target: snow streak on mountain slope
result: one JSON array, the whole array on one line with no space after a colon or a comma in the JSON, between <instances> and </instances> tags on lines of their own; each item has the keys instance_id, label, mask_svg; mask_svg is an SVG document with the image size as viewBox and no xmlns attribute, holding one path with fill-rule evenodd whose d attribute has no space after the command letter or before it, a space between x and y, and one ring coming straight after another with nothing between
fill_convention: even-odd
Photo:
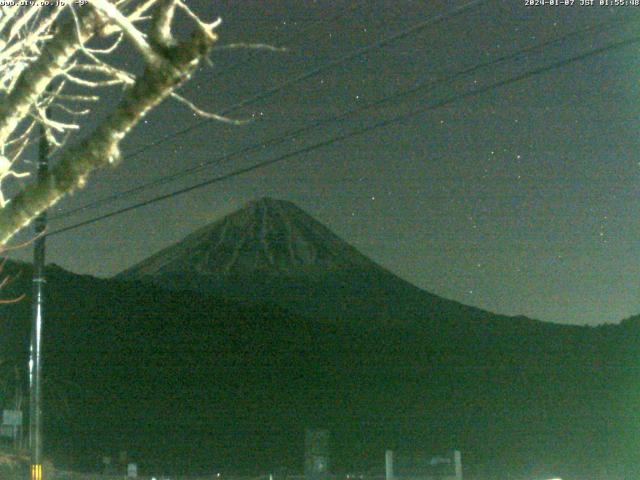
<instances>
[{"instance_id":1,"label":"snow streak on mountain slope","mask_svg":"<svg viewBox=\"0 0 640 480\"><path fill-rule=\"evenodd\" d=\"M414 322L423 325L444 320L455 323L494 318L491 313L436 296L413 285L373 262L292 203L268 198L262 198L208 226L197 231L118 275L116 280L147 280L170 290L190 290L220 297L230 297L242 302L264 302L281 306L288 311L308 318L351 322L360 321L368 325L392 322L405 325Z\"/></svg>"},{"instance_id":2,"label":"snow streak on mountain slope","mask_svg":"<svg viewBox=\"0 0 640 480\"><path fill-rule=\"evenodd\" d=\"M338 237L327 228L290 202L262 198L212 224L193 233L180 242L161 251L119 275L119 278L153 277L170 274L182 274L191 273L200 275L265 273L291 275L359 269L381 268Z\"/></svg>"}]
</instances>

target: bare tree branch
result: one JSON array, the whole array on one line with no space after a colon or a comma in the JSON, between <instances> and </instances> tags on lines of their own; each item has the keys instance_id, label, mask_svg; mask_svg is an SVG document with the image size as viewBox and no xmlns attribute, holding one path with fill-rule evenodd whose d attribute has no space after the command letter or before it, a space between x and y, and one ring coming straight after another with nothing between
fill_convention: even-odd
<instances>
[{"instance_id":1,"label":"bare tree branch","mask_svg":"<svg viewBox=\"0 0 640 480\"><path fill-rule=\"evenodd\" d=\"M277 47L272 45L261 43L241 43L235 43L224 45L214 47L214 50L233 50L240 49L261 50L265 50L275 52L286 52L288 48L284 47Z\"/></svg>"},{"instance_id":2,"label":"bare tree branch","mask_svg":"<svg viewBox=\"0 0 640 480\"><path fill-rule=\"evenodd\" d=\"M24 69L19 76L15 86L0 105L0 144L5 143L17 127L20 121L24 119L46 89L52 80L62 73L66 65L79 48L78 40L74 23L69 21L51 40L46 43L37 60ZM96 13L89 9L83 9L83 14L79 17L81 42L87 41L95 32L102 21Z\"/></svg>"},{"instance_id":3,"label":"bare tree branch","mask_svg":"<svg viewBox=\"0 0 640 480\"><path fill-rule=\"evenodd\" d=\"M205 23L181 0L88 0L88 6L76 8L69 2L64 6L49 9L15 6L0 7L0 251L12 236L40 213L77 188L82 187L93 170L117 163L121 141L148 111L170 96L191 109L196 115L234 124L246 123L207 112L175 92L208 54L217 38L215 31L221 20ZM5 202L1 181L30 175L16 164L32 139L35 126L40 126L57 156L56 162L45 176L20 187L19 193ZM94 104L100 101L100 88L123 88L124 96L118 105L87 135L78 117L90 114ZM124 40L136 49L145 67L142 74L134 73L113 60L112 55ZM189 40L181 40L171 30L177 8L197 27ZM79 131L84 139L66 147L67 139ZM152 20L143 31L139 27L146 20ZM51 108L57 112L54 119L50 115ZM253 48L267 48L258 44Z\"/></svg>"},{"instance_id":4,"label":"bare tree branch","mask_svg":"<svg viewBox=\"0 0 640 480\"><path fill-rule=\"evenodd\" d=\"M171 97L180 103L184 104L190 109L197 115L201 117L219 121L225 123L236 125L243 125L248 123L252 120L238 120L229 118L224 116L209 112L203 110L199 108L192 102L186 98L172 91Z\"/></svg>"},{"instance_id":5,"label":"bare tree branch","mask_svg":"<svg viewBox=\"0 0 640 480\"><path fill-rule=\"evenodd\" d=\"M148 111L157 105L189 78L199 63L208 53L217 37L213 30L219 23L206 24L198 19L196 23L198 28L191 39L170 46L164 50L156 49L153 56L144 56L148 61L144 74L137 78L115 110L83 141L65 150L47 175L26 187L0 211L0 245L4 244L18 231L25 226L42 211L59 201L63 196L84 185L89 174L94 170L118 162L120 142ZM44 84L44 78L64 74L66 65L75 51L79 48L77 38L75 43L70 39L76 36L74 25L56 35L45 47L49 52L48 61L39 62L38 67L30 74ZM13 105L22 105L22 116L27 114L43 88L30 88L29 93L22 93L13 101ZM21 115L6 109L0 111L0 133L6 133L7 137L17 124ZM90 36L83 30L90 30L89 26L96 27L100 21L89 13L81 19L81 35ZM111 17L106 7L102 12L119 27L134 28ZM185 5L178 1L176 5L185 11L190 18L197 18ZM102 1L90 0L104 6ZM20 90L28 88L21 85ZM55 41L55 48L50 46Z\"/></svg>"},{"instance_id":6,"label":"bare tree branch","mask_svg":"<svg viewBox=\"0 0 640 480\"><path fill-rule=\"evenodd\" d=\"M101 11L117 25L129 39L136 48L142 55L145 60L150 64L157 64L158 67L162 62L162 59L147 42L145 37L124 14L122 14L118 8L107 0L89 0L89 2ZM163 17L164 12L157 15Z\"/></svg>"}]
</instances>

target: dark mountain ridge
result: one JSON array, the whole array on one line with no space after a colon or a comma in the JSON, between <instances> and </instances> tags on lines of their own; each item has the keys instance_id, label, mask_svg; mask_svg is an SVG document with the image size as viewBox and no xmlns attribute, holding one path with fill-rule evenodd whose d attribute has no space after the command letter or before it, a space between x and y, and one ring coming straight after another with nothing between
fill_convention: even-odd
<instances>
[{"instance_id":1,"label":"dark mountain ridge","mask_svg":"<svg viewBox=\"0 0 640 480\"><path fill-rule=\"evenodd\" d=\"M111 281L76 275L54 266L48 269L45 353L47 450L57 459L97 469L100 456L128 449L146 472L231 472L262 473L283 467L301 471L304 428L317 425L332 430L334 470L381 472L384 449L440 453L456 447L463 451L466 478L581 478L636 478L640 452L635 446L640 400L636 366L640 353L638 321L594 328L545 323L525 318L495 315L423 292L376 265L317 226L298 227L297 222L310 222L305 215L265 200L250 208L261 214L219 222L193 235L191 244L175 246ZM6 365L26 365L30 304L26 301L4 307L0 335ZM287 242L274 240L281 228L266 225L275 208L298 219L272 221L278 225L289 224L304 254L291 254ZM23 273L3 294L8 298L30 291L30 266L11 263L5 271ZM205 269L221 249L234 262L222 271ZM247 224L271 233L269 255L264 244L253 240ZM161 283L194 274L189 284ZM232 240L244 231L249 236L241 243ZM285 296L288 287L299 297ZM341 300L353 303L335 307ZM266 290L256 294L256 284Z\"/></svg>"},{"instance_id":2,"label":"dark mountain ridge","mask_svg":"<svg viewBox=\"0 0 640 480\"><path fill-rule=\"evenodd\" d=\"M173 290L194 290L202 293L279 304L288 310L306 317L365 324L376 322L401 324L425 319L454 321L459 318L474 318L481 322L499 318L485 311L442 298L420 289L400 278L369 259L291 202L263 198L199 230L119 274L115 279L148 281ZM510 318L510 323L536 323L524 317Z\"/></svg>"}]
</instances>

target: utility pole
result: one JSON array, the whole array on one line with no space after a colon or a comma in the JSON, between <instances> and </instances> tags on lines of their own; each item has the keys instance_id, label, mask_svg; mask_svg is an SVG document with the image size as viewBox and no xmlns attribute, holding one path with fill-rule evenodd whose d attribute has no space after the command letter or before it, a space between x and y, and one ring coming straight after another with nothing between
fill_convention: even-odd
<instances>
[{"instance_id":1,"label":"utility pole","mask_svg":"<svg viewBox=\"0 0 640 480\"><path fill-rule=\"evenodd\" d=\"M30 402L29 417L30 421L29 430L29 442L31 454L31 469L30 480L43 480L42 467L42 386L41 376L42 364L41 346L44 317L44 287L46 282L45 273L45 232L48 214L44 211L35 218L34 226L35 234L33 272L32 319L29 370ZM44 125L41 125L39 138L37 180L42 181L48 173L48 166L49 146ZM47 109L45 116L50 115Z\"/></svg>"}]
</instances>

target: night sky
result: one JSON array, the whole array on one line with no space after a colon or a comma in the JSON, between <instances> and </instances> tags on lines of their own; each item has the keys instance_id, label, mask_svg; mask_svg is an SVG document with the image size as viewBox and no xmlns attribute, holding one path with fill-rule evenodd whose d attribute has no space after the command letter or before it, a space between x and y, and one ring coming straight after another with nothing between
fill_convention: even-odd
<instances>
[{"instance_id":1,"label":"night sky","mask_svg":"<svg viewBox=\"0 0 640 480\"><path fill-rule=\"evenodd\" d=\"M49 238L47 259L75 272L111 276L259 196L291 200L372 259L427 291L495 312L575 324L611 323L640 312L640 224L637 219L640 179L639 42L432 109L410 119L306 153L256 171ZM51 223L53 230L256 163L449 97L489 85L635 35L638 31L640 7L565 6L525 7L525 0L488 0L467 11L330 69L232 113L230 117L255 120L241 127L203 121L172 100L155 110L124 142L125 161L116 169L94 175L84 190L58 204L53 215L199 164L322 118L349 110L433 79L435 86L319 129L279 145L212 165L184 178ZM192 0L187 2L206 18L222 17L219 45L241 42L268 43L288 51L214 50L211 67L203 68L181 91L201 107L216 112L402 30L468 3L463 1L242 0L219 2ZM453 78L457 71L591 27L587 31L505 63ZM125 154L198 122L204 125L128 159Z\"/></svg>"}]
</instances>

